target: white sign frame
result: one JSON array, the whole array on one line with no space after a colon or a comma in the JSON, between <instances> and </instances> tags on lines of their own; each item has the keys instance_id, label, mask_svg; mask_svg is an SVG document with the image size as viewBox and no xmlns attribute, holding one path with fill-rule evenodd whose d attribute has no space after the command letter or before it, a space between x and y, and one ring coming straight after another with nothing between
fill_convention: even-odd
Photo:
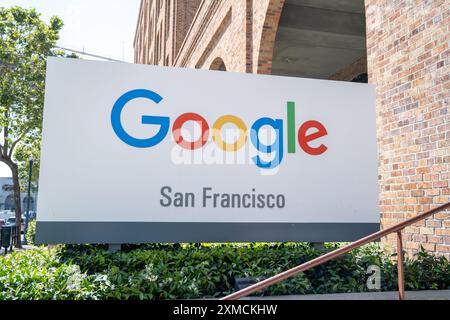
<instances>
[{"instance_id":1,"label":"white sign frame","mask_svg":"<svg viewBox=\"0 0 450 320\"><path fill-rule=\"evenodd\" d=\"M157 242L350 241L379 230L378 186L375 100L374 87L368 84L274 76L56 58L49 58L47 68L37 226L37 241L44 243L134 243ZM260 168L253 159L259 155L262 162L275 161L275 153L258 151L251 139L251 128L260 117L283 121L282 130L260 131L272 134L272 143L283 131L283 157L272 169ZM174 121L186 112L196 113L205 119L210 129L205 145L194 151L183 149L174 139L172 132ZM120 109L120 97L134 90L157 93L163 100L156 102L142 96L128 101L119 112L120 127L130 136L142 141L156 135L161 126L142 123L142 116L170 117L170 125L164 139L151 147L133 146L122 139L113 113ZM213 126L225 114L240 118L249 130L243 147L235 152L222 150L212 139ZM306 142L308 136L320 130L313 126L303 133L299 142L299 128L309 121L309 125L323 124L325 132L316 139ZM188 141L200 128L186 121L180 134ZM240 195L240 208L237 199L233 208L221 205L223 194ZM294 131L289 131L288 104L295 110ZM192 192L194 199L183 197L181 207L175 205L176 192L184 195ZM295 138L295 153L289 153L288 138ZM264 207L259 207L257 199L261 193L267 201ZM268 195L274 195L275 207L269 207ZM233 141L221 131L224 140L233 146ZM233 124L227 123L223 129L233 132ZM213 203L214 192L220 194L220 201ZM251 208L244 207L244 198L251 202ZM214 157L217 153L224 160L222 164ZM319 155L307 153L308 147ZM212 198L205 199L205 187L207 192ZM281 150L279 144L270 151ZM194 131L185 130L190 124Z\"/></svg>"}]
</instances>

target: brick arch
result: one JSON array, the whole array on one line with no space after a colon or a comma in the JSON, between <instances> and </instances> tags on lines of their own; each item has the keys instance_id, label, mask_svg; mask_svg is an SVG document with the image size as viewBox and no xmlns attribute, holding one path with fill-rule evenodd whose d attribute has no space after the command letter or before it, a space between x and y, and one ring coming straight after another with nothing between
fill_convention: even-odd
<instances>
[{"instance_id":1,"label":"brick arch","mask_svg":"<svg viewBox=\"0 0 450 320\"><path fill-rule=\"evenodd\" d=\"M209 68L211 70L227 71L226 65L223 59L219 57L218 57L214 59Z\"/></svg>"},{"instance_id":2,"label":"brick arch","mask_svg":"<svg viewBox=\"0 0 450 320\"><path fill-rule=\"evenodd\" d=\"M278 30L279 22L285 1L286 0L270 0L266 13L261 38L259 51L258 58L257 73L262 74L271 74L272 70L273 51L274 49L277 31Z\"/></svg>"}]
</instances>

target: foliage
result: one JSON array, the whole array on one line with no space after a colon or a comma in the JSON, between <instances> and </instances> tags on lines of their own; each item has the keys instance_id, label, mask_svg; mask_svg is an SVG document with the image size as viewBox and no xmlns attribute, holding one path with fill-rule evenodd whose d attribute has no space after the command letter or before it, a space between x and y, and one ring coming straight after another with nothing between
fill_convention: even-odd
<instances>
[{"instance_id":1,"label":"foliage","mask_svg":"<svg viewBox=\"0 0 450 320\"><path fill-rule=\"evenodd\" d=\"M437 289L448 288L450 285L450 265L448 260L444 256L436 257L428 254L423 249L416 254L417 259L408 263L408 271L405 275L406 288L410 290L433 289Z\"/></svg>"},{"instance_id":2,"label":"foliage","mask_svg":"<svg viewBox=\"0 0 450 320\"><path fill-rule=\"evenodd\" d=\"M1 67L0 71L2 76L0 82L0 123L5 139L2 146L3 158L12 158L14 149L17 148L18 153L13 155L19 164L27 164L28 159L31 154L38 159L41 132L46 58L50 56L61 55L62 51L55 50L54 46L59 37L59 32L63 25L62 20L57 17L52 17L48 25L40 19L40 14L33 9L26 9L19 7L0 8L0 59Z\"/></svg>"},{"instance_id":3,"label":"foliage","mask_svg":"<svg viewBox=\"0 0 450 320\"><path fill-rule=\"evenodd\" d=\"M58 39L60 31L63 25L62 20L57 17L52 17L48 24L41 20L40 15L33 9L26 9L16 6L10 8L0 7L0 129L2 136L0 147L0 161L4 163L10 168L13 181L16 220L20 220L22 214L20 197L21 187L20 179L24 177L30 155L39 156L39 151L42 125L46 58L64 53L53 49ZM21 247L20 232L16 236L16 247ZM37 179L38 170L34 170L34 178ZM40 162L36 160L37 168Z\"/></svg>"},{"instance_id":4,"label":"foliage","mask_svg":"<svg viewBox=\"0 0 450 320\"><path fill-rule=\"evenodd\" d=\"M104 278L88 276L80 270L79 266L63 263L58 259L56 249L38 249L19 252L15 252L5 257L0 258L0 300L21 299L100 299L109 289L110 285Z\"/></svg>"},{"instance_id":5,"label":"foliage","mask_svg":"<svg viewBox=\"0 0 450 320\"><path fill-rule=\"evenodd\" d=\"M59 37L59 33L63 26L62 20L55 16L51 18L48 24L41 20L40 14L34 9L27 9L16 6L9 8L0 8L0 128L3 134L3 143L0 148L0 160L11 166L11 163L17 163L19 178L22 186L26 186L28 181L29 159L31 155L34 159L32 181L38 181L40 162L40 145L43 113L44 85L46 70L46 59L50 56L64 56L68 58L78 58L77 54L67 54L63 51L54 47Z\"/></svg>"},{"instance_id":6,"label":"foliage","mask_svg":"<svg viewBox=\"0 0 450 320\"><path fill-rule=\"evenodd\" d=\"M103 245L68 245L47 251L43 249L27 251L0 259L0 283L4 283L0 290L0 299L24 298L29 299L179 299L214 297L222 296L234 291L234 278L249 277L255 279L266 278L319 256L337 247L337 244L327 244L324 250L314 249L303 243L267 243L261 244L155 244L138 246L134 245L126 246L121 252L109 253ZM396 263L375 244L357 249L342 257L307 271L258 293L258 295L311 294L323 293L368 291L366 285L368 265L378 265L381 270L381 290L397 290ZM405 259L406 290L435 289L445 289L450 285L448 261L444 258L432 256L421 250L415 260ZM68 284L71 277L77 280L76 291ZM41 292L36 292L35 288L40 288Z\"/></svg>"},{"instance_id":7,"label":"foliage","mask_svg":"<svg viewBox=\"0 0 450 320\"><path fill-rule=\"evenodd\" d=\"M28 244L30 245L34 245L35 243L36 224L36 220L34 219L33 219L28 222L27 231L25 236Z\"/></svg>"}]
</instances>

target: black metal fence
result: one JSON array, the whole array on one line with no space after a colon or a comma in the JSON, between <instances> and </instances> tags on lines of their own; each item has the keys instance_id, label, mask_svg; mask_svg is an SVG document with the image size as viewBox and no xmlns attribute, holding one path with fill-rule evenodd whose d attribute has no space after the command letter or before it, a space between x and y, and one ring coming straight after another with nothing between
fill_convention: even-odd
<instances>
[{"instance_id":1,"label":"black metal fence","mask_svg":"<svg viewBox=\"0 0 450 320\"><path fill-rule=\"evenodd\" d=\"M12 251L13 246L17 245L17 241L21 238L17 236L19 233L19 226L14 224L10 225L4 225L0 227L0 248L4 248L5 250L5 254L7 253L8 249Z\"/></svg>"}]
</instances>

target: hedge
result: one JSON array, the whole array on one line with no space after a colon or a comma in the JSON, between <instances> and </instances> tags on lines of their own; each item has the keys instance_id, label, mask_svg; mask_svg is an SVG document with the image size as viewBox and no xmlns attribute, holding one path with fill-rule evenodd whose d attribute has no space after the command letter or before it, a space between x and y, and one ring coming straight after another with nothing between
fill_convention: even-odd
<instances>
[{"instance_id":1,"label":"hedge","mask_svg":"<svg viewBox=\"0 0 450 320\"><path fill-rule=\"evenodd\" d=\"M219 245L191 244L126 246L122 252L110 253L102 246L62 246L52 249L42 248L13 253L0 258L0 300L5 299L172 299L211 298L223 296L234 291L234 279L245 277L260 279L268 277L323 254L337 247L337 244L327 244L325 249L317 250L304 243L295 243L275 244L223 244ZM369 276L366 272L369 265L377 265L381 271L381 290L397 290L396 262L374 244L353 251L345 256L316 267L258 293L259 295L312 294L324 293L369 291L365 282ZM450 286L449 262L443 257L432 256L421 250L414 259L405 259L405 272L406 290L445 289Z\"/></svg>"}]
</instances>

